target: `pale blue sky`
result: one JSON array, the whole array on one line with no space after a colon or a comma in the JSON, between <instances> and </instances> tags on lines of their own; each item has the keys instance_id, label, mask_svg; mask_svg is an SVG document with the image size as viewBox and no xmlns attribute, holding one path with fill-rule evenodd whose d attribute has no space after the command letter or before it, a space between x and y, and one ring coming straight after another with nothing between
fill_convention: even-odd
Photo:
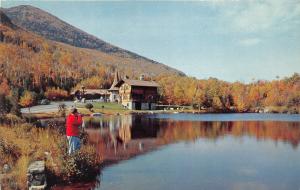
<instances>
[{"instance_id":1,"label":"pale blue sky","mask_svg":"<svg viewBox=\"0 0 300 190\"><path fill-rule=\"evenodd\" d=\"M2 6L7 7L23 4L29 4L45 10L73 25L110 43L163 63L183 71L188 75L200 78L216 77L223 80L248 82L253 79L274 79L277 75L281 77L288 76L295 72L300 72L300 1L296 0L286 1L281 0L255 1L209 1L187 2L141 2L131 1L111 2L89 1L24 1L20 2L8 0L2 1Z\"/></svg>"}]
</instances>

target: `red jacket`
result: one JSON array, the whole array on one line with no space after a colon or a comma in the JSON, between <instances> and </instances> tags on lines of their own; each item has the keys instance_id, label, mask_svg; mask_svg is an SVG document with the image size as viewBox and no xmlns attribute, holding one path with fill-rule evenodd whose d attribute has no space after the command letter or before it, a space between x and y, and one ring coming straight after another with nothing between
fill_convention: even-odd
<instances>
[{"instance_id":1,"label":"red jacket","mask_svg":"<svg viewBox=\"0 0 300 190\"><path fill-rule=\"evenodd\" d=\"M79 128L82 124L82 116L79 114L70 114L67 116L66 123L66 135L69 136L77 136L78 138L79 134Z\"/></svg>"}]
</instances>

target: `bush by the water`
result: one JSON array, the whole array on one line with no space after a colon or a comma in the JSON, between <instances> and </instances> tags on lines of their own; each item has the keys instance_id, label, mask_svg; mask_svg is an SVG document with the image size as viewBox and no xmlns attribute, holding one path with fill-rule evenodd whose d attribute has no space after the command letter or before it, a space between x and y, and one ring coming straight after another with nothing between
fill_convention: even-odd
<instances>
[{"instance_id":1,"label":"bush by the water","mask_svg":"<svg viewBox=\"0 0 300 190\"><path fill-rule=\"evenodd\" d=\"M98 172L99 167L99 158L98 160L94 147L84 145L82 149L72 155L65 155L65 159L64 159L62 171L63 171L63 175L68 181L73 182L75 181L90 180L94 179Z\"/></svg>"}]
</instances>

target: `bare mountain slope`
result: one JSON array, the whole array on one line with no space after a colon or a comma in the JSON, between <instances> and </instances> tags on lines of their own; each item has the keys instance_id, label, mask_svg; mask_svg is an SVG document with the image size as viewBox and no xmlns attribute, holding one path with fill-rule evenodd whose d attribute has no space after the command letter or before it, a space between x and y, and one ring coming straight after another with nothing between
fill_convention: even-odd
<instances>
[{"instance_id":1,"label":"bare mountain slope","mask_svg":"<svg viewBox=\"0 0 300 190\"><path fill-rule=\"evenodd\" d=\"M130 61L133 66L138 68L138 70L146 70L141 68L146 66L148 70L147 74L153 75L164 74L162 73L169 74L184 75L184 73L175 69L131 52L112 45L75 27L44 11L38 8L32 6L24 5L19 6L6 9L3 9L4 13L9 17L14 24L29 31L33 32L48 39L78 47L83 48L94 49L100 51L105 54L108 54L116 58L120 61L118 64L123 64ZM124 58L127 61L123 61Z\"/></svg>"},{"instance_id":2,"label":"bare mountain slope","mask_svg":"<svg viewBox=\"0 0 300 190\"><path fill-rule=\"evenodd\" d=\"M16 27L7 16L3 11L3 9L0 9L0 23L1 25L5 25L12 28L16 28Z\"/></svg>"}]
</instances>

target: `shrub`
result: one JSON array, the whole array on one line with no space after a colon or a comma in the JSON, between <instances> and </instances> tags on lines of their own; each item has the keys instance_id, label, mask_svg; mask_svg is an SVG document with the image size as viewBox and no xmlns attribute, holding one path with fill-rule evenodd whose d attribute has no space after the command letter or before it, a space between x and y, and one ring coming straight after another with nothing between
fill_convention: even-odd
<instances>
[{"instance_id":1,"label":"shrub","mask_svg":"<svg viewBox=\"0 0 300 190\"><path fill-rule=\"evenodd\" d=\"M54 119L50 119L52 120L47 121L46 128L47 128L51 130L55 130L57 133L61 135L65 135L65 130L66 132L65 125L64 126L65 122L64 120Z\"/></svg>"},{"instance_id":2,"label":"shrub","mask_svg":"<svg viewBox=\"0 0 300 190\"><path fill-rule=\"evenodd\" d=\"M5 115L1 115L0 113L0 123L3 124L10 125L8 126L19 124L24 122L25 121L21 118L13 114L9 114L11 113Z\"/></svg>"},{"instance_id":3,"label":"shrub","mask_svg":"<svg viewBox=\"0 0 300 190\"><path fill-rule=\"evenodd\" d=\"M94 179L98 172L99 167L98 169L99 164L96 153L93 147L89 146L83 146L80 151L77 152L72 155L65 155L65 159L64 157L62 172L63 170L63 175L68 181L73 182L81 180L90 180Z\"/></svg>"},{"instance_id":4,"label":"shrub","mask_svg":"<svg viewBox=\"0 0 300 190\"><path fill-rule=\"evenodd\" d=\"M9 113L12 107L12 106L9 100L6 96L5 94L0 94L0 115L6 114Z\"/></svg>"},{"instance_id":5,"label":"shrub","mask_svg":"<svg viewBox=\"0 0 300 190\"><path fill-rule=\"evenodd\" d=\"M9 143L0 137L0 155L2 155L3 156L1 160L0 161L0 165L4 164L1 162L8 162L8 160L12 161L16 161L20 156L21 155L20 150L15 144ZM6 157L6 161L5 159Z\"/></svg>"},{"instance_id":6,"label":"shrub","mask_svg":"<svg viewBox=\"0 0 300 190\"><path fill-rule=\"evenodd\" d=\"M5 123L10 125L14 125L19 124L24 122L24 120L16 115L12 114L7 114L5 117Z\"/></svg>"},{"instance_id":7,"label":"shrub","mask_svg":"<svg viewBox=\"0 0 300 190\"><path fill-rule=\"evenodd\" d=\"M35 103L35 98L33 93L29 91L25 91L23 96L20 99L19 104L23 107L29 107L29 110L31 105L32 107Z\"/></svg>"},{"instance_id":8,"label":"shrub","mask_svg":"<svg viewBox=\"0 0 300 190\"><path fill-rule=\"evenodd\" d=\"M23 119L25 119L25 121L31 123L32 122L33 123L38 121L38 118L36 116L28 114L24 115L26 114L23 114Z\"/></svg>"},{"instance_id":9,"label":"shrub","mask_svg":"<svg viewBox=\"0 0 300 190\"><path fill-rule=\"evenodd\" d=\"M92 111L93 105L94 104L88 103L85 105L85 108L89 110L90 111Z\"/></svg>"},{"instance_id":10,"label":"shrub","mask_svg":"<svg viewBox=\"0 0 300 190\"><path fill-rule=\"evenodd\" d=\"M45 93L45 97L50 100L63 100L68 98L68 92L59 88L48 88L46 92Z\"/></svg>"},{"instance_id":11,"label":"shrub","mask_svg":"<svg viewBox=\"0 0 300 190\"><path fill-rule=\"evenodd\" d=\"M9 99L11 106L10 113L11 113L17 116L21 116L21 114L20 107L18 103L18 99L15 97L11 97L7 98Z\"/></svg>"},{"instance_id":12,"label":"shrub","mask_svg":"<svg viewBox=\"0 0 300 190\"><path fill-rule=\"evenodd\" d=\"M62 103L60 103L58 107L58 113L61 117L65 117L66 115L66 104Z\"/></svg>"},{"instance_id":13,"label":"shrub","mask_svg":"<svg viewBox=\"0 0 300 190\"><path fill-rule=\"evenodd\" d=\"M299 108L295 107L291 107L290 109L289 107L288 113L293 114L299 114Z\"/></svg>"}]
</instances>

